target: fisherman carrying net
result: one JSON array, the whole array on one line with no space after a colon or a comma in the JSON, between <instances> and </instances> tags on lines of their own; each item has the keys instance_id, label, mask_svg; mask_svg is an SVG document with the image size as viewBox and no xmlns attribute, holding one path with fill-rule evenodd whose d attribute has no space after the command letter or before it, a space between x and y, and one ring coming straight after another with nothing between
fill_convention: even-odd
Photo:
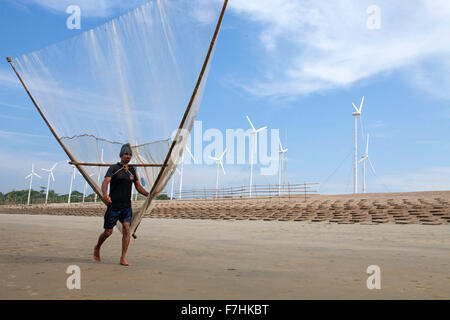
<instances>
[{"instance_id":1,"label":"fisherman carrying net","mask_svg":"<svg viewBox=\"0 0 450 320\"><path fill-rule=\"evenodd\" d=\"M130 241L130 226L132 219L132 211L131 202L132 184L134 183L137 191L146 197L148 196L148 192L144 189L140 183L136 173L136 169L132 166L128 164L132 157L131 145L127 143L122 146L120 153L121 161L109 167L102 185L102 191L104 200L108 203L104 218L104 231L99 237L98 242L94 249L94 259L100 262L100 248L103 243L112 233L114 227L119 220L122 224L122 252L120 260L120 264L126 266L130 265L125 258ZM110 183L110 192L108 196L108 186Z\"/></svg>"}]
</instances>

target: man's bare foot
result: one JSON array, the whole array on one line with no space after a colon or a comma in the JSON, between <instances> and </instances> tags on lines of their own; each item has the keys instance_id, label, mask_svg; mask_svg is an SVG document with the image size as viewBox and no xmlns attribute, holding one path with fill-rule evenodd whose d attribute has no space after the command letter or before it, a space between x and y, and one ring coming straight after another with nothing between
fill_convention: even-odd
<instances>
[{"instance_id":1,"label":"man's bare foot","mask_svg":"<svg viewBox=\"0 0 450 320\"><path fill-rule=\"evenodd\" d=\"M94 248L94 255L93 253L94 260L101 262L99 261L101 261L100 254L100 250L96 245Z\"/></svg>"},{"instance_id":2,"label":"man's bare foot","mask_svg":"<svg viewBox=\"0 0 450 320\"><path fill-rule=\"evenodd\" d=\"M130 266L131 264L130 263L126 261L126 259L121 258L120 261L120 265L126 266Z\"/></svg>"}]
</instances>

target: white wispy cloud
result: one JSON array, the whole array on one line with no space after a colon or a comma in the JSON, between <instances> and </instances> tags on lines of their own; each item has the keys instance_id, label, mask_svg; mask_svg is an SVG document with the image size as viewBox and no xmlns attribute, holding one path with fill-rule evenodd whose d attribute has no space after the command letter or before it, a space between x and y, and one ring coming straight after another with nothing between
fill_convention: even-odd
<instances>
[{"instance_id":1,"label":"white wispy cloud","mask_svg":"<svg viewBox=\"0 0 450 320\"><path fill-rule=\"evenodd\" d=\"M442 35L450 33L450 2L446 0L410 0L407 5L401 1L380 0L375 3L381 10L381 30L371 30L366 27L371 13L367 12L368 7L374 4L372 0L338 0L334 1L294 0L230 0L228 9L242 18L260 26L259 40L264 50L263 79L238 79L237 84L248 92L256 96L263 96L283 97L305 95L330 89L348 87L358 82L378 75L400 70L405 73L405 79L423 90L440 98L450 99L450 81L448 75L450 71L450 38ZM17 0L24 5L34 4L54 12L64 14L69 5L79 5L83 16L92 17L109 17L138 6L148 0L131 0L127 1L115 0ZM193 0L194 15L201 21L208 22L217 14L211 8L217 9L217 0Z\"/></svg>"},{"instance_id":2,"label":"white wispy cloud","mask_svg":"<svg viewBox=\"0 0 450 320\"><path fill-rule=\"evenodd\" d=\"M24 120L28 118L22 117L12 116L10 115L0 114L0 118L11 120Z\"/></svg>"},{"instance_id":3,"label":"white wispy cloud","mask_svg":"<svg viewBox=\"0 0 450 320\"><path fill-rule=\"evenodd\" d=\"M19 88L20 86L19 80L17 78L12 70L8 70L4 68L0 69L0 87L11 88Z\"/></svg>"},{"instance_id":4,"label":"white wispy cloud","mask_svg":"<svg viewBox=\"0 0 450 320\"><path fill-rule=\"evenodd\" d=\"M223 2L220 0L192 0L191 2L193 7L192 14L198 21L202 23L209 24L213 23L217 19L218 13L217 11L219 7L218 4L220 4Z\"/></svg>"},{"instance_id":5,"label":"white wispy cloud","mask_svg":"<svg viewBox=\"0 0 450 320\"><path fill-rule=\"evenodd\" d=\"M15 137L29 137L48 138L52 138L49 136L41 135L22 132L16 131L10 131L0 130L0 137L4 138Z\"/></svg>"},{"instance_id":6,"label":"white wispy cloud","mask_svg":"<svg viewBox=\"0 0 450 320\"><path fill-rule=\"evenodd\" d=\"M0 107L10 108L22 110L30 110L30 108L28 107L18 105L5 102L0 101Z\"/></svg>"},{"instance_id":7,"label":"white wispy cloud","mask_svg":"<svg viewBox=\"0 0 450 320\"><path fill-rule=\"evenodd\" d=\"M424 91L440 99L450 100L450 76L449 78L450 70L450 55L449 57L427 62L425 65L419 66L410 72L406 74L407 81L420 88Z\"/></svg>"},{"instance_id":8,"label":"white wispy cloud","mask_svg":"<svg viewBox=\"0 0 450 320\"><path fill-rule=\"evenodd\" d=\"M415 84L433 92L438 91L447 98L450 87L448 62L450 54L450 38L442 35L450 33L450 2L446 0L413 0L408 2L381 0L375 2L381 10L381 30L372 30L366 27L369 16L367 9L374 1L338 0L334 1L262 0L232 0L229 7L240 16L261 25L259 36L260 43L265 49L265 80L242 79L241 86L256 96L278 96L303 95L329 89L348 87L359 81L385 73L400 70L411 73L408 77ZM424 63L432 61L437 68L424 68ZM436 79L445 79L437 86L433 85Z\"/></svg>"}]
</instances>

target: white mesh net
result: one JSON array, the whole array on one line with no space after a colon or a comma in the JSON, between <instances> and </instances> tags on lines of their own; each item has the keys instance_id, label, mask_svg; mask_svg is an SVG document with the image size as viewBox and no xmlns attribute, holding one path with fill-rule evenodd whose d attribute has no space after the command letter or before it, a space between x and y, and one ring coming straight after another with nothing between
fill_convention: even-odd
<instances>
[{"instance_id":1,"label":"white mesh net","mask_svg":"<svg viewBox=\"0 0 450 320\"><path fill-rule=\"evenodd\" d=\"M171 138L185 116L182 128L189 134L198 110L206 83L211 57L206 60L213 37L219 25L218 21L224 5L224 1L182 0L153 0L105 24L64 41L34 52L13 58L13 63L48 121L76 161L82 163L117 163L121 145L128 142L132 145L134 163L163 164L172 145ZM154 197L162 191L176 168L176 162L170 161L155 186L161 167L151 167L139 168L138 174L144 178L148 189L154 189ZM79 166L85 177L92 176L92 180L97 186L102 181L106 169L94 166ZM173 153L183 150L188 139L180 139Z\"/></svg>"}]
</instances>

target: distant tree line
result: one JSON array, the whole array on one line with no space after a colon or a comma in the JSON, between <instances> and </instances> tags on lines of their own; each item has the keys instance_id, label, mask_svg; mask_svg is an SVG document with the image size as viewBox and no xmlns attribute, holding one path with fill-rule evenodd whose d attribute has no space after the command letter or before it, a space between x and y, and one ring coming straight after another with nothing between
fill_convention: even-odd
<instances>
[{"instance_id":1,"label":"distant tree line","mask_svg":"<svg viewBox=\"0 0 450 320\"><path fill-rule=\"evenodd\" d=\"M10 192L5 194L0 191L0 205L27 204L28 196L28 190L20 190L18 191L14 190ZM30 196L30 204L41 204L45 203L45 187L41 187L40 191L32 190ZM49 190L48 203L68 203L68 194L64 194L60 195L53 190ZM74 190L71 195L71 203L79 203L83 201L83 195L81 192ZM93 194L86 195L84 201L87 202L94 202L95 197L95 193L91 193ZM168 196L166 194L162 194L157 197L158 200L169 200ZM138 200L143 200L146 198L141 195L138 195ZM97 201L101 201L99 198Z\"/></svg>"}]
</instances>

